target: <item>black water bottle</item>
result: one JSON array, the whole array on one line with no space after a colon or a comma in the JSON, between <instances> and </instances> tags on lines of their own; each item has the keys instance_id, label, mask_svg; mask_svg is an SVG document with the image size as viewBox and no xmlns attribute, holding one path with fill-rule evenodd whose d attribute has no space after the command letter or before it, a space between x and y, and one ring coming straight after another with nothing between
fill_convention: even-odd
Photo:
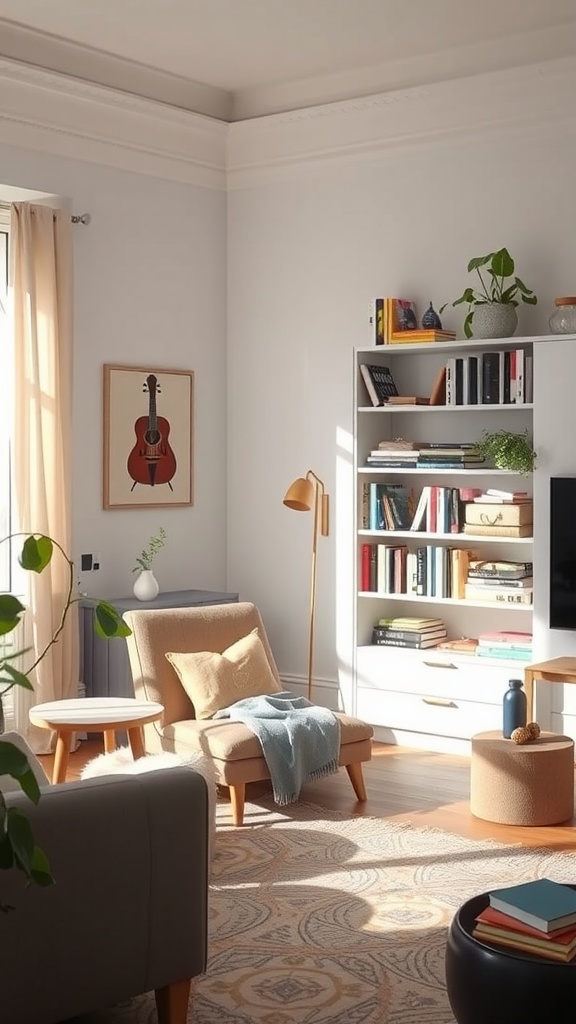
<instances>
[{"instance_id":1,"label":"black water bottle","mask_svg":"<svg viewBox=\"0 0 576 1024\"><path fill-rule=\"evenodd\" d=\"M525 726L527 719L527 706L526 695L522 688L522 680L518 679L510 679L508 689L504 694L503 703L503 734L504 738L510 738L512 733L516 728Z\"/></svg>"}]
</instances>

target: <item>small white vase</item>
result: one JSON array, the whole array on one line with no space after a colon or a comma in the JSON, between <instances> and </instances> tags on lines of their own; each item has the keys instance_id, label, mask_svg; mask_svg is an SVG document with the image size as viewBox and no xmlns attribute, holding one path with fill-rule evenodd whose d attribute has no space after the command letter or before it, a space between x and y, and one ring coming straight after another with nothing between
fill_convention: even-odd
<instances>
[{"instance_id":1,"label":"small white vase","mask_svg":"<svg viewBox=\"0 0 576 1024\"><path fill-rule=\"evenodd\" d=\"M141 601L150 601L155 599L159 592L159 585L151 570L142 570L139 574L133 586L133 592L136 598Z\"/></svg>"}]
</instances>

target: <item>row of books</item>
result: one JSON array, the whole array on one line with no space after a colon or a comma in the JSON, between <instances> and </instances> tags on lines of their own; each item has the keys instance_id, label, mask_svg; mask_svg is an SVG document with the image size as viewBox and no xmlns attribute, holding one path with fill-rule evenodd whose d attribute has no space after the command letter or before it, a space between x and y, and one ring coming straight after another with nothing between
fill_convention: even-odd
<instances>
[{"instance_id":1,"label":"row of books","mask_svg":"<svg viewBox=\"0 0 576 1024\"><path fill-rule=\"evenodd\" d=\"M489 892L489 905L477 915L472 933L475 938L489 945L515 950L535 957L568 963L576 957L576 892L573 887L544 878Z\"/></svg>"},{"instance_id":2,"label":"row of books","mask_svg":"<svg viewBox=\"0 0 576 1024\"><path fill-rule=\"evenodd\" d=\"M409 551L407 544L362 543L360 555L360 591L384 594L398 594L477 601L505 605L532 605L533 587L529 577L519 578L515 580L484 576L475 569L478 559L478 553L468 549L430 544Z\"/></svg>"},{"instance_id":3,"label":"row of books","mask_svg":"<svg viewBox=\"0 0 576 1024\"><path fill-rule=\"evenodd\" d=\"M474 355L448 357L445 365L439 370L428 395L407 394L399 389L389 367L371 363L360 363L360 371L370 403L376 407L399 405L445 405L449 406L526 404L533 402L533 356L523 348L502 351L486 351Z\"/></svg>"},{"instance_id":4,"label":"row of books","mask_svg":"<svg viewBox=\"0 0 576 1024\"><path fill-rule=\"evenodd\" d=\"M481 467L486 461L485 456L477 451L474 443L462 444L456 442L451 445L423 445L399 452L393 449L381 448L371 450L366 459L366 466L373 468L401 469L405 468L429 470L440 469L469 469Z\"/></svg>"},{"instance_id":5,"label":"row of books","mask_svg":"<svg viewBox=\"0 0 576 1024\"><path fill-rule=\"evenodd\" d=\"M446 393L445 404L452 406L487 404L524 404L533 402L533 356L522 348L503 351L488 351L475 355L459 357L449 357L446 364Z\"/></svg>"},{"instance_id":6,"label":"row of books","mask_svg":"<svg viewBox=\"0 0 576 1024\"><path fill-rule=\"evenodd\" d=\"M470 500L470 493L482 494L478 489L448 487L437 485L425 485L417 498L413 488L401 483L381 483L372 481L362 483L360 514L360 524L363 529L390 531L423 531L428 533L517 536L531 536L533 528L533 503L530 497L514 502L496 498L492 500ZM492 493L488 491L484 495L489 499ZM418 464L425 465L425 460Z\"/></svg>"},{"instance_id":7,"label":"row of books","mask_svg":"<svg viewBox=\"0 0 576 1024\"><path fill-rule=\"evenodd\" d=\"M438 647L453 654L464 654L479 657L522 661L528 663L532 660L532 633L517 631L493 631L480 634L477 638L471 637L460 637L443 641Z\"/></svg>"}]
</instances>

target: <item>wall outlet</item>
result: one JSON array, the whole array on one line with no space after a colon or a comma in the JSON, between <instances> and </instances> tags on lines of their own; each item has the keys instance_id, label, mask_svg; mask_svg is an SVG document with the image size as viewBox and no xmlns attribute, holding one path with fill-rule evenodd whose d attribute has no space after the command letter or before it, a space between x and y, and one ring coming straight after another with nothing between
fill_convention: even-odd
<instances>
[{"instance_id":1,"label":"wall outlet","mask_svg":"<svg viewBox=\"0 0 576 1024\"><path fill-rule=\"evenodd\" d=\"M92 567L92 571L96 571L100 570L101 566L101 558L99 553L95 553L93 556Z\"/></svg>"},{"instance_id":2,"label":"wall outlet","mask_svg":"<svg viewBox=\"0 0 576 1024\"><path fill-rule=\"evenodd\" d=\"M91 571L93 567L93 554L81 554L81 571Z\"/></svg>"}]
</instances>

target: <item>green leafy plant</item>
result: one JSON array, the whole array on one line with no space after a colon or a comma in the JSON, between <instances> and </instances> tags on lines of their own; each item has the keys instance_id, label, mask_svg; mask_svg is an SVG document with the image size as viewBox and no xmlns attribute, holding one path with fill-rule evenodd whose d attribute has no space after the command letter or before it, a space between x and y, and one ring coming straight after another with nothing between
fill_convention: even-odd
<instances>
[{"instance_id":1,"label":"green leafy plant","mask_svg":"<svg viewBox=\"0 0 576 1024\"><path fill-rule=\"evenodd\" d=\"M482 439L477 443L476 450L490 460L497 468L514 471L526 476L535 469L537 455L533 448L532 440L526 428L521 434L503 430L490 433L485 431Z\"/></svg>"},{"instance_id":2,"label":"green leafy plant","mask_svg":"<svg viewBox=\"0 0 576 1024\"><path fill-rule=\"evenodd\" d=\"M30 648L14 651L7 646L0 648L0 699L16 685L32 691L33 687L28 677L60 637L70 608L74 601L75 580L74 565L60 545L49 537L41 534L18 534L5 537L0 542L6 542L19 536L25 538L19 560L21 566L28 571L40 573L50 564L55 548L68 564L68 586L59 623L50 639L24 672L16 668L14 662L26 655ZM53 880L48 859L42 850L36 845L28 819L20 809L7 806L4 796L0 791L0 870L15 868L24 873L28 884L33 883L43 886L52 884ZM27 797L36 804L40 798L40 789L25 754L12 743L0 740L0 775L9 775L16 780ZM107 638L129 636L131 631L113 606L104 601L95 603L95 630L101 636ZM14 594L0 594L0 636L6 636L17 628L26 609ZM10 909L0 902L0 910Z\"/></svg>"},{"instance_id":3,"label":"green leafy plant","mask_svg":"<svg viewBox=\"0 0 576 1024\"><path fill-rule=\"evenodd\" d=\"M531 305L537 305L537 296L514 274L515 262L505 247L495 252L471 259L467 268L468 273L476 272L480 283L477 288L467 287L459 298L451 303L446 303L440 309L440 314L450 304L454 307L466 302L469 308L464 324L464 332L467 338L473 337L472 324L475 306L494 303L516 306L521 302ZM485 268L484 275L481 271Z\"/></svg>"},{"instance_id":4,"label":"green leafy plant","mask_svg":"<svg viewBox=\"0 0 576 1024\"><path fill-rule=\"evenodd\" d=\"M166 542L167 534L163 527L160 527L157 535L151 536L147 548L143 549L140 556L136 558L136 564L132 570L132 572L151 570L152 565L156 554L162 549Z\"/></svg>"}]
</instances>

